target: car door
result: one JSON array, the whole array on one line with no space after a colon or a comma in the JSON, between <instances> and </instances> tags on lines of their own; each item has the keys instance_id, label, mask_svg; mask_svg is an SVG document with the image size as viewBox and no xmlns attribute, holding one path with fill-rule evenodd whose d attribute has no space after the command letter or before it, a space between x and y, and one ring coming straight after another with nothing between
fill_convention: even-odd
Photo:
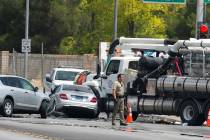
<instances>
[{"instance_id":1,"label":"car door","mask_svg":"<svg viewBox=\"0 0 210 140\"><path fill-rule=\"evenodd\" d=\"M107 67L106 71L105 72L106 78L103 78L102 76L102 85L103 91L104 89L106 93L111 94L112 92L112 86L114 82L115 81L117 80L117 76L119 72L120 62L120 60L111 60Z\"/></svg>"},{"instance_id":2,"label":"car door","mask_svg":"<svg viewBox=\"0 0 210 140\"><path fill-rule=\"evenodd\" d=\"M38 106L40 102L40 99L38 95L34 90L34 88L32 84L26 80L21 78L19 78L19 79L21 86L22 89L24 93L24 97L25 109L30 110L37 110Z\"/></svg>"},{"instance_id":3,"label":"car door","mask_svg":"<svg viewBox=\"0 0 210 140\"><path fill-rule=\"evenodd\" d=\"M12 97L13 95L14 103L14 108L21 109L23 109L24 105L25 107L24 98L24 94L21 88L21 86L19 80L15 77L5 77L7 82L6 83L6 84L9 88L11 92Z\"/></svg>"}]
</instances>

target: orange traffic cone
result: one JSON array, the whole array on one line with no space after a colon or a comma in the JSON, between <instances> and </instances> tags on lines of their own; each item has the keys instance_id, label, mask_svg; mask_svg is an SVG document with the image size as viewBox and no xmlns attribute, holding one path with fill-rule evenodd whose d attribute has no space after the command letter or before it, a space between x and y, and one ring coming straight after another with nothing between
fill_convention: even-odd
<instances>
[{"instance_id":1,"label":"orange traffic cone","mask_svg":"<svg viewBox=\"0 0 210 140\"><path fill-rule=\"evenodd\" d=\"M210 127L210 110L209 108L207 121L207 126Z\"/></svg>"},{"instance_id":2,"label":"orange traffic cone","mask_svg":"<svg viewBox=\"0 0 210 140\"><path fill-rule=\"evenodd\" d=\"M132 111L130 106L128 112L129 112L127 117L126 120L127 123L132 123L133 122Z\"/></svg>"}]
</instances>

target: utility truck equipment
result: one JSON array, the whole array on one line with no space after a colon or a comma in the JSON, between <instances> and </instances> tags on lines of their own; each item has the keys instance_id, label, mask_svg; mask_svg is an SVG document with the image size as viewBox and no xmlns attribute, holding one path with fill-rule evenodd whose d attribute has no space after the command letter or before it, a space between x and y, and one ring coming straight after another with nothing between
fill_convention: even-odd
<instances>
[{"instance_id":1,"label":"utility truck equipment","mask_svg":"<svg viewBox=\"0 0 210 140\"><path fill-rule=\"evenodd\" d=\"M126 38L122 37L112 42L109 48L108 56L106 61L107 63L104 71L96 70L98 71L96 76L90 75L87 76L87 80L84 84L92 87L98 95L100 111L112 112L114 105L111 92L113 82L116 80L119 73L125 74L126 96L125 100L131 107L134 121L137 118L139 113L150 114L175 115L180 116L183 123L188 123L188 125L202 125L207 118L210 105L210 40L198 40L194 39L173 41L174 40L160 39L136 38ZM114 56L114 51L117 47L121 49L121 55Z\"/></svg>"}]
</instances>

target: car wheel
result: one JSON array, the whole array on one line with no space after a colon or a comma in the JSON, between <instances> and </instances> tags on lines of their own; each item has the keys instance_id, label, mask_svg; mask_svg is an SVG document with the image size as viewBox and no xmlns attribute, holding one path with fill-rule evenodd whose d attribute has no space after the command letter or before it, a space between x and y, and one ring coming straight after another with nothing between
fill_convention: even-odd
<instances>
[{"instance_id":1,"label":"car wheel","mask_svg":"<svg viewBox=\"0 0 210 140\"><path fill-rule=\"evenodd\" d=\"M99 109L95 111L93 111L93 114L91 118L98 118L98 117L100 113Z\"/></svg>"},{"instance_id":2,"label":"car wheel","mask_svg":"<svg viewBox=\"0 0 210 140\"><path fill-rule=\"evenodd\" d=\"M13 113L13 103L11 99L5 99L2 106L2 115L5 117L11 117Z\"/></svg>"},{"instance_id":3,"label":"car wheel","mask_svg":"<svg viewBox=\"0 0 210 140\"><path fill-rule=\"evenodd\" d=\"M42 118L46 119L47 117L47 101L43 101L40 108L40 112L41 118Z\"/></svg>"},{"instance_id":4,"label":"car wheel","mask_svg":"<svg viewBox=\"0 0 210 140\"><path fill-rule=\"evenodd\" d=\"M199 125L198 122L200 119L201 114L199 114L199 110L197 105L194 101L190 100L189 101L185 101L181 106L180 115L180 117L182 121L182 123L186 123L191 126Z\"/></svg>"},{"instance_id":5,"label":"car wheel","mask_svg":"<svg viewBox=\"0 0 210 140\"><path fill-rule=\"evenodd\" d=\"M56 103L54 99L52 102L51 100L49 104L48 105L47 110L47 114L48 116L54 112L56 108Z\"/></svg>"}]
</instances>

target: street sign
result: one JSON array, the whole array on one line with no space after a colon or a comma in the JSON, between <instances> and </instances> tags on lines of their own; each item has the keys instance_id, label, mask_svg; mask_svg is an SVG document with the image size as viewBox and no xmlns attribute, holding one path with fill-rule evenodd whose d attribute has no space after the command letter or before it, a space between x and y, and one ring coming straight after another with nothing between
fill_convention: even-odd
<instances>
[{"instance_id":1,"label":"street sign","mask_svg":"<svg viewBox=\"0 0 210 140\"><path fill-rule=\"evenodd\" d=\"M22 39L22 52L31 52L31 39Z\"/></svg>"},{"instance_id":2,"label":"street sign","mask_svg":"<svg viewBox=\"0 0 210 140\"><path fill-rule=\"evenodd\" d=\"M210 0L204 0L205 5L206 4L210 3Z\"/></svg>"},{"instance_id":3,"label":"street sign","mask_svg":"<svg viewBox=\"0 0 210 140\"><path fill-rule=\"evenodd\" d=\"M159 3L172 4L184 4L187 2L184 0L143 0L144 3ZM209 0L209 1L210 1L210 0Z\"/></svg>"}]
</instances>

